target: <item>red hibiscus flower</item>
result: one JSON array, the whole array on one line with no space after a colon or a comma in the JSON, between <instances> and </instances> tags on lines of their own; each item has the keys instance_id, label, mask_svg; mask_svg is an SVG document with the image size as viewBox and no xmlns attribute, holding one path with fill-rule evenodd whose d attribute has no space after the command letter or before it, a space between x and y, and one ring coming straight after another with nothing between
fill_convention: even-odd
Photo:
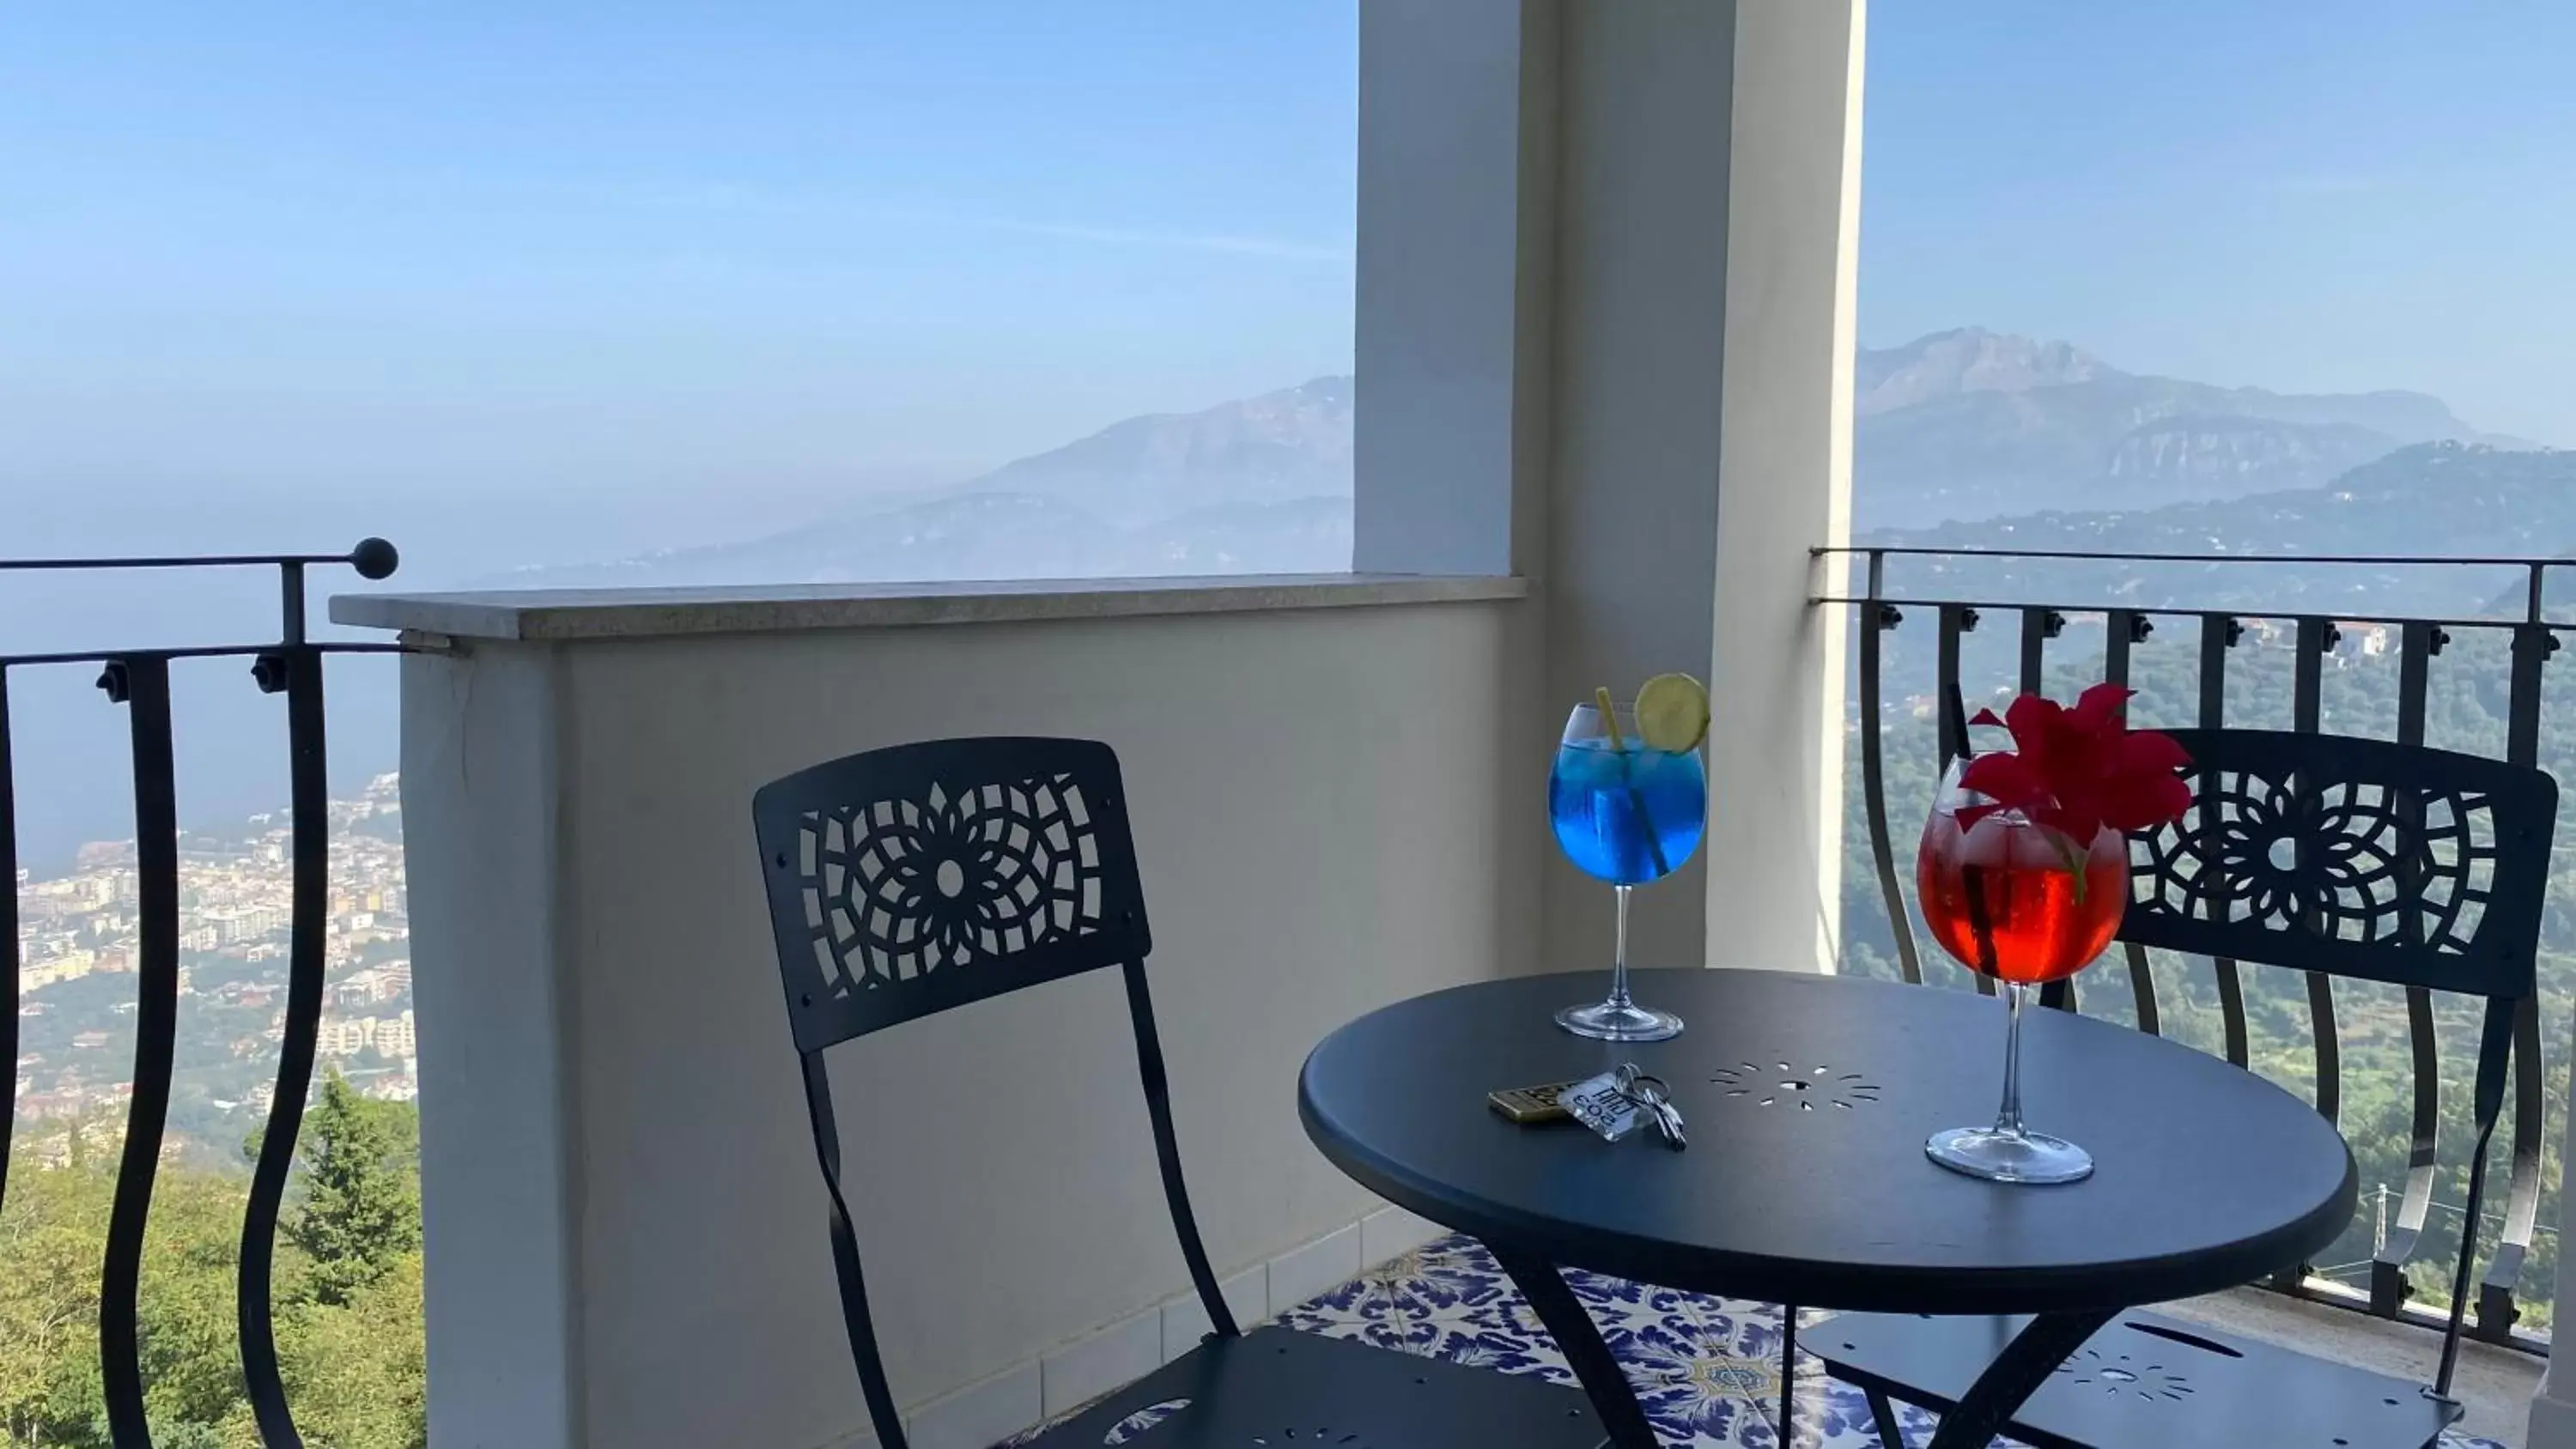
<instances>
[{"instance_id":1,"label":"red hibiscus flower","mask_svg":"<svg viewBox=\"0 0 2576 1449\"><path fill-rule=\"evenodd\" d=\"M2058 834L2076 858L2089 849L2105 824L2124 833L2148 830L2180 818L2193 803L2192 792L2176 772L2190 761L2178 742L2163 733L2127 731L2124 706L2135 691L2107 683L2087 689L2071 709L2036 695L2020 695L2000 720L1989 710L1980 711L1971 724L2005 726L2014 737L2015 752L1978 755L1969 761L1959 783L1994 803L1960 809L1957 819L1964 829L1997 810L2016 810L2033 824Z\"/></svg>"}]
</instances>

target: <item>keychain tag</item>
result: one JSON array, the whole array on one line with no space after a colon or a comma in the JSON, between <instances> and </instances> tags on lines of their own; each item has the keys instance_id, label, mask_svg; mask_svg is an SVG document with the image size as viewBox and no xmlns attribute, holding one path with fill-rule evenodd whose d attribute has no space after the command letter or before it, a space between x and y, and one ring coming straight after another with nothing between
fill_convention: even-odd
<instances>
[{"instance_id":1,"label":"keychain tag","mask_svg":"<svg viewBox=\"0 0 2576 1449\"><path fill-rule=\"evenodd\" d=\"M1618 1142L1635 1130L1644 1116L1640 1106L1622 1091L1616 1071L1584 1080L1565 1089L1559 1100L1573 1117L1607 1141Z\"/></svg>"}]
</instances>

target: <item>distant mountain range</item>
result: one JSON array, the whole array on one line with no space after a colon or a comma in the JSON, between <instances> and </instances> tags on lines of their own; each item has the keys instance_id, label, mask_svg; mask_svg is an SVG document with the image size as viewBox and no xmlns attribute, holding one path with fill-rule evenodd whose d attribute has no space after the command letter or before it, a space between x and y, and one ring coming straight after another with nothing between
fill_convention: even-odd
<instances>
[{"instance_id":1,"label":"distant mountain range","mask_svg":"<svg viewBox=\"0 0 2576 1449\"><path fill-rule=\"evenodd\" d=\"M541 569L500 582L542 587L1341 571L1351 559L1353 379L1333 377L1192 413L1145 415L953 486L866 499L812 523L747 542L666 551L610 565ZM2411 445L2439 441L2529 447L2470 427L2437 398L2403 391L2306 396L2127 373L2072 345L1964 328L1857 355L1854 515L1864 527L1916 527L2023 512L2201 501L2315 487Z\"/></svg>"},{"instance_id":2,"label":"distant mountain range","mask_svg":"<svg viewBox=\"0 0 2576 1449\"><path fill-rule=\"evenodd\" d=\"M1861 351L1856 363L1855 516L1864 526L1916 526L2051 508L2133 506L2313 487L2410 444L2452 440L2517 449L2532 444L2474 430L2435 397L2405 391L2305 396L2126 373L2073 346L1967 328L1925 336L1897 348Z\"/></svg>"},{"instance_id":3,"label":"distant mountain range","mask_svg":"<svg viewBox=\"0 0 2576 1449\"><path fill-rule=\"evenodd\" d=\"M1344 571L1352 549L1352 379L1338 376L1188 414L1159 414L1128 419L1081 440L949 487L874 499L803 526L747 542L663 552L608 566L540 570L510 581L514 586L684 585Z\"/></svg>"}]
</instances>

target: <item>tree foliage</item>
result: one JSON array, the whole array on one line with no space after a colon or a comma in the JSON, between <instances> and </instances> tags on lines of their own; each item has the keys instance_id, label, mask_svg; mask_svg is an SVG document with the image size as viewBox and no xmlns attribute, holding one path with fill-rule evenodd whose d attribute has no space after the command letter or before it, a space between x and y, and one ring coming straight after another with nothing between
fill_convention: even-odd
<instances>
[{"instance_id":1,"label":"tree foliage","mask_svg":"<svg viewBox=\"0 0 2576 1449\"><path fill-rule=\"evenodd\" d=\"M307 1119L291 1206L276 1258L274 1319L287 1397L306 1442L318 1449L426 1449L421 1268L417 1211L416 1116L409 1107L365 1101L333 1078ZM114 1122L87 1122L47 1131L22 1123L0 1215L0 1440L16 1449L109 1449L97 1338L101 1259L115 1188ZM158 1449L259 1449L260 1440L244 1394L234 1298L247 1179L166 1160L156 1180L139 1299L147 1414Z\"/></svg>"}]
</instances>

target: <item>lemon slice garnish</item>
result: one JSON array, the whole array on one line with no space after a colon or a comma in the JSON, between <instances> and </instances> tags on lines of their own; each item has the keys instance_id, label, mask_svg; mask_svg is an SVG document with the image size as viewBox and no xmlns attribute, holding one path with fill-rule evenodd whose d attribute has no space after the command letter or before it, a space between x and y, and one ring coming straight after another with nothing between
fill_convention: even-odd
<instances>
[{"instance_id":1,"label":"lemon slice garnish","mask_svg":"<svg viewBox=\"0 0 2576 1449\"><path fill-rule=\"evenodd\" d=\"M1708 694L1698 680L1684 673L1665 673L1649 679L1638 691L1634 709L1639 736L1650 749L1677 754L1697 748L1706 735L1710 721Z\"/></svg>"}]
</instances>

